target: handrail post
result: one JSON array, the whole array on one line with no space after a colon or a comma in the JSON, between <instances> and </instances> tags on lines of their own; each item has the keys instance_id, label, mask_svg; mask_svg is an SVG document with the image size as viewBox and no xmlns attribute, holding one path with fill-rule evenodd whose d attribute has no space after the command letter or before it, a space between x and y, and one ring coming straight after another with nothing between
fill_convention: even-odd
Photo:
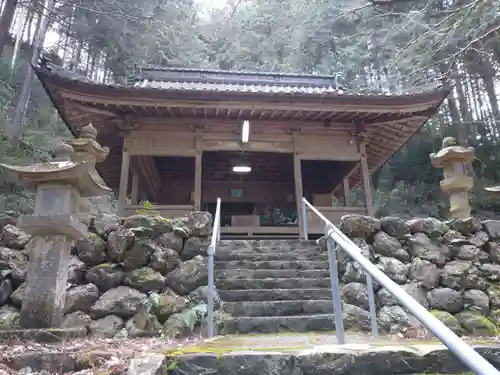
<instances>
[{"instance_id":1,"label":"handrail post","mask_svg":"<svg viewBox=\"0 0 500 375\"><path fill-rule=\"evenodd\" d=\"M306 217L307 212L306 208L306 204L304 200L306 198L302 198L302 205L301 203L302 211L302 216L303 224L302 222L303 228L303 236L304 240L308 241L308 228L307 215Z\"/></svg>"},{"instance_id":2,"label":"handrail post","mask_svg":"<svg viewBox=\"0 0 500 375\"><path fill-rule=\"evenodd\" d=\"M370 317L372 336L375 340L379 338L379 334L377 318L374 293L372 276L365 272L368 297Z\"/></svg>"},{"instance_id":3,"label":"handrail post","mask_svg":"<svg viewBox=\"0 0 500 375\"><path fill-rule=\"evenodd\" d=\"M337 340L337 344L341 345L345 345L345 337L343 316L341 298L340 292L341 294L339 279L336 252L333 241L329 233L333 230L333 226L327 224L325 227L326 242L327 246L330 277L331 285L331 291L333 307L335 319L335 329Z\"/></svg>"},{"instance_id":4,"label":"handrail post","mask_svg":"<svg viewBox=\"0 0 500 375\"><path fill-rule=\"evenodd\" d=\"M208 338L214 338L214 293L215 295L214 288L214 258L215 248L210 244L207 250L208 256L208 285L207 306L208 334Z\"/></svg>"}]
</instances>

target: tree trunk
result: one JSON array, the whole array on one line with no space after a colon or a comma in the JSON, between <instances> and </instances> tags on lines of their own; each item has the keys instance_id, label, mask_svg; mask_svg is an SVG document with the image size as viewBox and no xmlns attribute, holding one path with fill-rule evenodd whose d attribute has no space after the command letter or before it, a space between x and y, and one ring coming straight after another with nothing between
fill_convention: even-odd
<instances>
[{"instance_id":1,"label":"tree trunk","mask_svg":"<svg viewBox=\"0 0 500 375\"><path fill-rule=\"evenodd\" d=\"M31 92L32 85L34 78L34 71L31 65L36 65L43 45L49 22L49 15L51 14L55 4L55 0L45 0L45 11L40 16L39 26L37 31L35 41L33 45L33 50L30 65L27 72L16 108L14 118L11 123L6 126L6 135L14 144L18 144L23 134L23 127L26 110Z\"/></svg>"},{"instance_id":2,"label":"tree trunk","mask_svg":"<svg viewBox=\"0 0 500 375\"><path fill-rule=\"evenodd\" d=\"M2 13L0 19L0 56L2 56L5 45L9 42L10 36L9 32L12 24L18 0L5 0L5 5Z\"/></svg>"}]
</instances>

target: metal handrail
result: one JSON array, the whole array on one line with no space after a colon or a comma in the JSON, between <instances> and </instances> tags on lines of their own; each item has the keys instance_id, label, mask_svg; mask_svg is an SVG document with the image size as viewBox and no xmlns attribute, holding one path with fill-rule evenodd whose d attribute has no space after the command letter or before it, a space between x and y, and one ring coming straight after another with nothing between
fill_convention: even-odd
<instances>
[{"instance_id":1,"label":"metal handrail","mask_svg":"<svg viewBox=\"0 0 500 375\"><path fill-rule=\"evenodd\" d=\"M343 343L343 320L341 308L340 293L335 251L333 248L334 244L341 248L366 271L367 275L372 277L376 280L388 291L423 325L428 329L460 360L470 369L480 375L500 375L498 370L451 330L414 299L362 254L361 249L357 246L310 203L302 197L303 212L308 208L313 212L325 223L328 249L330 271L332 286L332 298L334 302L336 324L336 330L342 330L339 343ZM373 288L367 285L369 293ZM337 323L338 320L342 322L339 327ZM372 328L374 319L372 315ZM303 230L307 230L305 225ZM336 276L337 280L332 279Z\"/></svg>"},{"instance_id":2,"label":"metal handrail","mask_svg":"<svg viewBox=\"0 0 500 375\"><path fill-rule=\"evenodd\" d=\"M208 337L213 339L214 335L214 298L215 294L214 277L214 257L216 250L216 246L220 239L220 229L221 199L217 197L216 211L215 216L213 222L213 227L211 241L207 249L208 259L208 284L207 307L207 323Z\"/></svg>"}]
</instances>

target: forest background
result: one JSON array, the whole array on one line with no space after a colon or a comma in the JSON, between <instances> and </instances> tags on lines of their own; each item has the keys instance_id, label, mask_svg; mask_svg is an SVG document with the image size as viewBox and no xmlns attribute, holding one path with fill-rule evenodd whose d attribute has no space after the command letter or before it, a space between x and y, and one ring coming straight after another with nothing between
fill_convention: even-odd
<instances>
[{"instance_id":1,"label":"forest background","mask_svg":"<svg viewBox=\"0 0 500 375\"><path fill-rule=\"evenodd\" d=\"M422 216L447 217L447 198L438 190L442 172L431 167L429 154L439 150L443 136L456 136L460 143L475 147L477 159L474 163L475 185L471 195L474 216L500 217L500 200L485 192L484 187L500 183L500 2L493 0L265 0L86 0L3 0L1 4L0 27L0 162L25 163L49 159L53 143L70 136L28 65L43 54L64 68L99 82L122 83L134 73L134 66L155 65L178 67L330 74L351 92L403 92L441 80L453 85L453 90L436 116L372 177L377 215ZM28 212L33 208L33 195L8 182L0 170L0 211L9 210ZM114 210L114 197L94 201L96 211ZM353 191L353 199L362 200L362 192Z\"/></svg>"}]
</instances>

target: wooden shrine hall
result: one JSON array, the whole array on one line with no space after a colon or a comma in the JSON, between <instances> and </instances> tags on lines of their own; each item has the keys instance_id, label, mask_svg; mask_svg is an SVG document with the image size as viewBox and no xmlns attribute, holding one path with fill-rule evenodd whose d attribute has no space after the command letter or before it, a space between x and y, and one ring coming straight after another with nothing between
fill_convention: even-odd
<instances>
[{"instance_id":1,"label":"wooden shrine hall","mask_svg":"<svg viewBox=\"0 0 500 375\"><path fill-rule=\"evenodd\" d=\"M333 76L238 72L167 68L141 69L137 76L123 85L98 83L45 63L35 68L38 77L62 118L74 135L78 135L81 128L91 122L99 132L98 141L111 149L109 158L97 167L103 179L117 194L121 215L130 215L143 208L141 201L149 201L164 217L176 217L193 210L214 211L217 197L222 199L222 234L300 235L302 219L308 220L309 234L321 234L324 229L318 218L309 211L303 219L300 204L303 195L334 223L347 213L374 214L370 185L370 175L392 156L435 112L450 90L440 87L396 95L350 94L335 85ZM366 206L352 207L349 197L350 190L361 185L365 188Z\"/></svg>"}]
</instances>

